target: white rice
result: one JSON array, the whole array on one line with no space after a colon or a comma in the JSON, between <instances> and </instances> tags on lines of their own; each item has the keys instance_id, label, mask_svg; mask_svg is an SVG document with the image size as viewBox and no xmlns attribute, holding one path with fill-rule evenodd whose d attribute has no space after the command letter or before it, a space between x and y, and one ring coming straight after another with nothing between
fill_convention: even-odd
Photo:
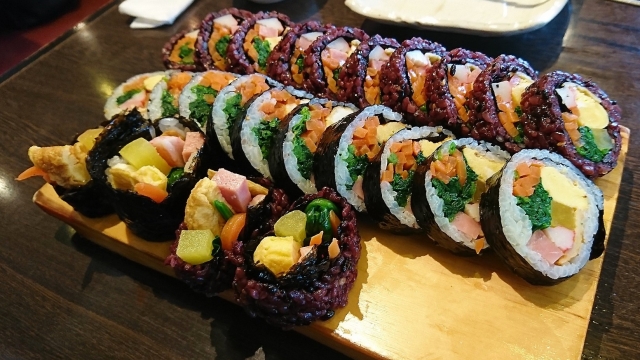
<instances>
[{"instance_id":1,"label":"white rice","mask_svg":"<svg viewBox=\"0 0 640 360\"><path fill-rule=\"evenodd\" d=\"M364 108L347 127L340 138L337 153L334 160L335 170L335 177L337 190L341 196L345 197L349 203L355 207L358 212L366 212L366 206L363 199L359 198L352 190L347 190L346 186L353 183L348 170L345 160L348 156L348 147L352 142L354 131L358 128L363 126L365 121L368 117L380 114L389 121L402 121L402 115L383 105L375 105Z\"/></svg>"},{"instance_id":2,"label":"white rice","mask_svg":"<svg viewBox=\"0 0 640 360\"><path fill-rule=\"evenodd\" d=\"M429 127L417 127L401 130L389 138L382 150L381 162L379 176L381 177L383 173L387 168L388 162L388 158L391 153L390 146L395 143L410 139L411 140L423 139L435 134L444 133L445 135L453 137L452 133L441 128ZM408 197L407 206L402 207L396 202L397 193L393 189L391 184L386 181L381 181L380 184L382 197L385 204L393 215L404 225L414 228L420 228L411 209L411 196Z\"/></svg>"},{"instance_id":3,"label":"white rice","mask_svg":"<svg viewBox=\"0 0 640 360\"><path fill-rule=\"evenodd\" d=\"M162 96L165 90L167 90L168 86L167 84L171 76L180 71L173 71L164 79L156 84L151 93L149 97L149 102L147 108L150 120L155 120L163 117L162 110ZM191 72L184 72L191 75ZM179 101L179 97L175 100Z\"/></svg>"},{"instance_id":4,"label":"white rice","mask_svg":"<svg viewBox=\"0 0 640 360\"><path fill-rule=\"evenodd\" d=\"M119 107L117 103L117 98L124 94L123 88L125 85L136 81L142 77L148 77L166 74L167 76L176 70L169 70L167 71L162 71L147 73L139 74L128 79L117 87L116 87L111 95L107 100L104 107L104 112L105 118L110 120L114 116L119 114L122 112L128 110ZM142 108L138 108L138 110L144 118L148 118L147 109L147 105Z\"/></svg>"},{"instance_id":5,"label":"white rice","mask_svg":"<svg viewBox=\"0 0 640 360\"><path fill-rule=\"evenodd\" d=\"M556 279L570 276L578 272L588 262L594 236L598 229L599 211L603 209L604 199L602 192L597 186L587 179L568 161L557 154L539 150L523 150L513 156L511 160L504 168L499 191L499 199L500 213L503 231L507 240L516 252L521 256L535 269L551 279ZM551 166L555 168L572 181L580 185L587 195L588 203L583 223L583 234L584 242L580 251L573 259L561 266L550 264L538 253L528 248L527 244L532 235L532 224L525 212L517 204L516 197L512 196L514 172L518 164L522 162L530 162L535 159L541 161L547 166Z\"/></svg>"}]
</instances>

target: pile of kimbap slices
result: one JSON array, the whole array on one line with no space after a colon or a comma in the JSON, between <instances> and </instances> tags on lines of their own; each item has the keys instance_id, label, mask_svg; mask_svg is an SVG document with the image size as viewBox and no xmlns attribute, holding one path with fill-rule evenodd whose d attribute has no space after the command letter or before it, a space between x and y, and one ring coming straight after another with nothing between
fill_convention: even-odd
<instances>
[{"instance_id":1,"label":"pile of kimbap slices","mask_svg":"<svg viewBox=\"0 0 640 360\"><path fill-rule=\"evenodd\" d=\"M188 29L175 35L161 50L168 70L137 75L117 87L104 106L105 122L75 137L70 145L29 148L29 157L34 165L18 177L44 176L62 198L84 216L99 217L115 212L135 234L149 241L174 241L166 263L195 290L210 295L231 288L248 312L284 328L330 318L344 304L356 278L361 246L355 213L367 214L386 230L403 234L420 234L455 254L472 256L494 250L517 274L532 284L550 285L569 278L604 251L603 194L591 180L605 175L615 167L621 148L620 109L596 84L578 75L555 72L541 76L524 60L503 54L493 59L481 53L462 49L447 50L439 44L419 38L399 42L353 28L324 25L314 21L295 25L285 15L274 12L251 13L232 8L208 14L197 29Z\"/></svg>"}]
</instances>

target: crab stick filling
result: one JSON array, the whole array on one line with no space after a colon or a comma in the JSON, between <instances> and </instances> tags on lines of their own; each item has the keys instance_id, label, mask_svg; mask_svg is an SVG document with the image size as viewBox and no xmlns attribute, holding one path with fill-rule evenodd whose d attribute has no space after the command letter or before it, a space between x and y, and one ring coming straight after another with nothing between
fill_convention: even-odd
<instances>
[{"instance_id":1,"label":"crab stick filling","mask_svg":"<svg viewBox=\"0 0 640 360\"><path fill-rule=\"evenodd\" d=\"M266 73L267 59L272 50L280 41L285 30L279 19L275 18L257 20L255 26L248 31L245 37L243 46L244 50L253 63L255 70L260 73Z\"/></svg>"},{"instance_id":2,"label":"crab stick filling","mask_svg":"<svg viewBox=\"0 0 640 360\"><path fill-rule=\"evenodd\" d=\"M365 98L369 104L373 105L381 103L380 74L382 66L389 61L391 55L395 49L389 48L384 49L378 45L370 52L369 56L364 85L364 90Z\"/></svg>"},{"instance_id":3,"label":"crab stick filling","mask_svg":"<svg viewBox=\"0 0 640 360\"><path fill-rule=\"evenodd\" d=\"M295 42L295 48L292 56L290 62L290 67L293 80L298 84L302 84L304 80L303 70L304 66L304 53L307 48L319 37L324 34L321 32L310 32L301 35Z\"/></svg>"},{"instance_id":4,"label":"crab stick filling","mask_svg":"<svg viewBox=\"0 0 640 360\"><path fill-rule=\"evenodd\" d=\"M213 23L212 32L208 44L209 53L211 56L215 67L222 70L225 70L228 64L227 59L227 48L233 34L238 27L238 23L235 17L231 13L214 19Z\"/></svg>"},{"instance_id":5,"label":"crab stick filling","mask_svg":"<svg viewBox=\"0 0 640 360\"><path fill-rule=\"evenodd\" d=\"M170 54L169 59L172 62L180 64L189 65L193 65L195 62L194 58L195 54L195 45L197 38L198 34L198 30L196 30L185 34L185 36L178 40L174 46Z\"/></svg>"},{"instance_id":6,"label":"crab stick filling","mask_svg":"<svg viewBox=\"0 0 640 360\"><path fill-rule=\"evenodd\" d=\"M155 75L153 76L141 76L134 80L123 85L122 90L122 94L116 98L116 103L119 108L123 110L129 110L134 108L138 108L142 111L146 110L146 107L150 93L158 82L162 81L164 79L164 75Z\"/></svg>"},{"instance_id":7,"label":"crab stick filling","mask_svg":"<svg viewBox=\"0 0 640 360\"><path fill-rule=\"evenodd\" d=\"M465 106L467 93L473 88L473 83L481 71L480 68L472 64L468 63L463 65L451 64L447 65L447 79L450 92L452 96L460 119L464 122L468 121L469 117L468 112L468 108Z\"/></svg>"},{"instance_id":8,"label":"crab stick filling","mask_svg":"<svg viewBox=\"0 0 640 360\"><path fill-rule=\"evenodd\" d=\"M321 53L321 59L325 76L329 90L334 93L338 92L337 82L339 78L339 74L343 65L347 59L355 50L360 43L360 40L355 39L348 42L342 36L330 42Z\"/></svg>"},{"instance_id":9,"label":"crab stick filling","mask_svg":"<svg viewBox=\"0 0 640 360\"><path fill-rule=\"evenodd\" d=\"M588 204L587 194L582 187L568 178L555 168L536 161L519 163L516 169L516 177L513 184L513 194L516 198L518 206L524 210L532 224L532 234L526 245L531 250L538 253L548 264L561 266L577 256L584 241L583 230L583 225Z\"/></svg>"},{"instance_id":10,"label":"crab stick filling","mask_svg":"<svg viewBox=\"0 0 640 360\"><path fill-rule=\"evenodd\" d=\"M516 142L522 142L522 129L520 123L521 110L520 105L522 95L526 88L534 82L529 76L520 72L516 72L507 80L500 82L491 84L498 110L498 117L500 122L506 131L508 135L512 137Z\"/></svg>"},{"instance_id":11,"label":"crab stick filling","mask_svg":"<svg viewBox=\"0 0 640 360\"><path fill-rule=\"evenodd\" d=\"M432 53L424 53L419 50L413 50L407 52L405 56L405 61L412 92L412 99L415 104L425 110L426 99L423 90L425 84L427 71L434 63L440 60L440 56Z\"/></svg>"}]
</instances>

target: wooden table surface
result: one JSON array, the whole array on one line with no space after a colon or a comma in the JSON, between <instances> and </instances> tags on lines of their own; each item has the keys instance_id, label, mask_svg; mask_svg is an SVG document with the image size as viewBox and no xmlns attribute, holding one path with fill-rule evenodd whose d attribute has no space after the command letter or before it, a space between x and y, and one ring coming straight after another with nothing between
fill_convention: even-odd
<instances>
[{"instance_id":1,"label":"wooden table surface","mask_svg":"<svg viewBox=\"0 0 640 360\"><path fill-rule=\"evenodd\" d=\"M556 70L579 73L596 81L623 108L623 125L630 127L632 135L615 216L582 358L640 359L640 283L640 251L632 244L639 238L640 204L634 185L635 175L640 175L640 148L635 134L640 134L640 46L640 7L602 0L571 1L549 25L530 33L507 37L487 38L416 30L377 23L353 13L339 0L285 1L277 4L260 6L241 0L199 0L179 18L174 26L153 30L135 31L128 28L129 19L112 6L61 38L37 57L26 62L20 70L0 80L0 150L0 216L0 358L214 358L247 358L262 348L268 358L341 358L340 354L292 331L281 331L244 315L243 310L220 299L208 299L193 293L178 281L121 258L75 235L72 229L40 211L31 201L32 195L43 183L36 180L16 183L15 176L30 165L26 155L29 145L58 145L69 141L73 135L102 121L102 107L112 88L134 74L161 69L160 48L175 32L197 24L207 12L231 6L252 10L276 10L284 12L295 21L314 20L361 27L369 33L402 39L418 36L437 41L449 48L463 47L493 56L504 53L517 55L527 60L541 73Z\"/></svg>"}]
</instances>

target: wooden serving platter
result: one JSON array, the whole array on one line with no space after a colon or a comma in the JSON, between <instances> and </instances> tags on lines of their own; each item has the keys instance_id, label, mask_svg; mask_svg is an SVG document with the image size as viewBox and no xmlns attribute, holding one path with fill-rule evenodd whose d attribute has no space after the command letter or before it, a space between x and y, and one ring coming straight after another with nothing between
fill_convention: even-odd
<instances>
[{"instance_id":1,"label":"wooden serving platter","mask_svg":"<svg viewBox=\"0 0 640 360\"><path fill-rule=\"evenodd\" d=\"M338 310L332 319L295 330L355 358L420 359L580 359L602 264L602 257L589 262L579 274L564 282L550 287L532 286L512 273L490 252L478 257L458 257L436 246L424 236L396 236L379 229L362 216L359 227L364 246L358 268L358 277L346 308ZM156 243L147 242L133 235L115 215L97 219L89 219L73 211L71 207L60 199L50 185L45 185L34 194L33 201L46 212L75 228L80 235L120 255L172 277L173 270L162 263L168 254L170 242ZM622 128L623 145L617 169L595 182L605 194L605 226L609 234L615 209L629 141L629 129ZM229 291L220 296L233 302L233 294Z\"/></svg>"}]
</instances>

